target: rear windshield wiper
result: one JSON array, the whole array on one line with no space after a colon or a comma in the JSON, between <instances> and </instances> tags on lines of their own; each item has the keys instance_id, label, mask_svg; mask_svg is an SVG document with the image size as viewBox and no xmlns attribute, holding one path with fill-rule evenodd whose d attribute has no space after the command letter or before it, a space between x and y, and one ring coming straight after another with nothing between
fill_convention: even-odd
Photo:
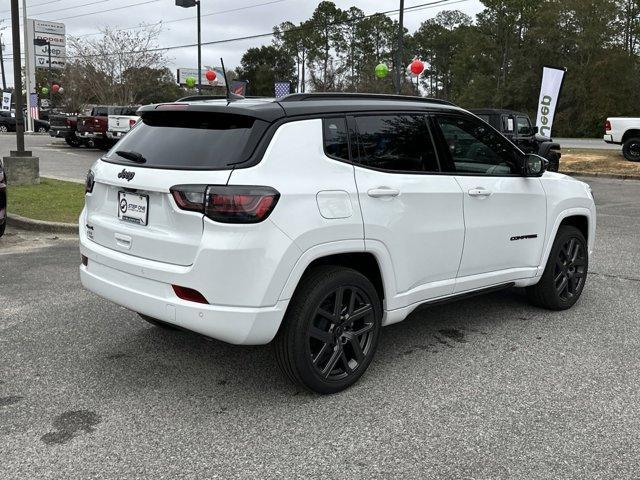
<instances>
[{"instance_id":1,"label":"rear windshield wiper","mask_svg":"<svg viewBox=\"0 0 640 480\"><path fill-rule=\"evenodd\" d=\"M137 163L146 163L146 158L141 154L137 152L131 151L125 151L119 150L115 152L117 155L129 160L133 161Z\"/></svg>"}]
</instances>

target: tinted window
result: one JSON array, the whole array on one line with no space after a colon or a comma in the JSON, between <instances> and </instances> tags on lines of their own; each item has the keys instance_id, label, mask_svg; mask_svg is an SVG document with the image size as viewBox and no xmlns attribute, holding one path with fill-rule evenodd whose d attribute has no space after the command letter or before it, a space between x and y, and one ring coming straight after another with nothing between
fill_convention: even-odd
<instances>
[{"instance_id":1,"label":"tinted window","mask_svg":"<svg viewBox=\"0 0 640 480\"><path fill-rule=\"evenodd\" d=\"M529 119L527 117L519 116L517 118L517 131L519 135L530 135L531 133L531 127Z\"/></svg>"},{"instance_id":2,"label":"tinted window","mask_svg":"<svg viewBox=\"0 0 640 480\"><path fill-rule=\"evenodd\" d=\"M323 132L325 153L332 157L344 160L349 160L348 132L345 118L327 118L323 120Z\"/></svg>"},{"instance_id":3,"label":"tinted window","mask_svg":"<svg viewBox=\"0 0 640 480\"><path fill-rule=\"evenodd\" d=\"M109 108L107 107L94 107L91 112L91 116L108 116L109 112Z\"/></svg>"},{"instance_id":4,"label":"tinted window","mask_svg":"<svg viewBox=\"0 0 640 480\"><path fill-rule=\"evenodd\" d=\"M441 129L454 165L454 172L492 175L506 175L519 173L517 152L513 149L508 141L491 128L473 118L439 116L437 121Z\"/></svg>"},{"instance_id":5,"label":"tinted window","mask_svg":"<svg viewBox=\"0 0 640 480\"><path fill-rule=\"evenodd\" d=\"M140 154L146 159L145 163L135 166L186 169L220 169L243 160L253 130L259 121L249 117L238 115L189 112L160 112L147 116L106 154L106 161L131 165L131 162L117 155L116 150L132 151Z\"/></svg>"},{"instance_id":6,"label":"tinted window","mask_svg":"<svg viewBox=\"0 0 640 480\"><path fill-rule=\"evenodd\" d=\"M434 172L439 170L437 159L429 133L425 117L421 115L390 115L386 116L363 116L355 118L358 142L358 163L364 166L391 171L405 171Z\"/></svg>"}]
</instances>

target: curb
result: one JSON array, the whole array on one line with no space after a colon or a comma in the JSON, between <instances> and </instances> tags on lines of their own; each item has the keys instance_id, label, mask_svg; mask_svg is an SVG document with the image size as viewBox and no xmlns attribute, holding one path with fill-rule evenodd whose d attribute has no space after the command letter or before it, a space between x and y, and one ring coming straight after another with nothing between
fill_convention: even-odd
<instances>
[{"instance_id":1,"label":"curb","mask_svg":"<svg viewBox=\"0 0 640 480\"><path fill-rule=\"evenodd\" d=\"M558 173L574 176L593 177L605 178L627 180L640 180L640 175L636 175L618 174L598 173L590 172L566 171L562 171Z\"/></svg>"},{"instance_id":2,"label":"curb","mask_svg":"<svg viewBox=\"0 0 640 480\"><path fill-rule=\"evenodd\" d=\"M7 225L30 231L34 231L50 233L55 233L78 234L79 228L78 224L55 222L51 222L32 219L9 213L7 216Z\"/></svg>"}]
</instances>

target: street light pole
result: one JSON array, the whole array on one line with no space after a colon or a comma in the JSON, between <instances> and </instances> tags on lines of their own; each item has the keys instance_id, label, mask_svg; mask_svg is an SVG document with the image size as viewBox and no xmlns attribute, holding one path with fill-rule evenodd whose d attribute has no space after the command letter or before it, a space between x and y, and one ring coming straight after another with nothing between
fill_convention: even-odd
<instances>
[{"instance_id":1,"label":"street light pole","mask_svg":"<svg viewBox=\"0 0 640 480\"><path fill-rule=\"evenodd\" d=\"M201 81L201 67L202 63L201 54L201 4L200 0L175 0L175 5L184 8L197 7L197 36L198 58L198 65L197 69L198 73L198 80L197 87L198 95L200 95L202 86Z\"/></svg>"},{"instance_id":2,"label":"street light pole","mask_svg":"<svg viewBox=\"0 0 640 480\"><path fill-rule=\"evenodd\" d=\"M198 95L201 95L201 70L202 66L201 51L201 0L196 0L197 10L197 31L198 37L197 41L198 45Z\"/></svg>"},{"instance_id":3,"label":"street light pole","mask_svg":"<svg viewBox=\"0 0 640 480\"><path fill-rule=\"evenodd\" d=\"M399 21L399 25L397 45L396 66L396 93L401 94L402 63L403 53L403 42L404 28L403 24L404 14L404 0L400 0Z\"/></svg>"},{"instance_id":4,"label":"street light pole","mask_svg":"<svg viewBox=\"0 0 640 480\"><path fill-rule=\"evenodd\" d=\"M25 154L24 133L25 129L22 102L22 81L19 20L19 13L18 0L11 0L11 14L13 50L14 90L13 95L15 98L16 112L15 110L16 130L16 144L17 152L16 156L21 156Z\"/></svg>"},{"instance_id":5,"label":"street light pole","mask_svg":"<svg viewBox=\"0 0 640 480\"><path fill-rule=\"evenodd\" d=\"M52 104L52 75L51 54L51 45L50 41L47 41L48 53L48 71L49 103L49 108L51 108Z\"/></svg>"}]
</instances>

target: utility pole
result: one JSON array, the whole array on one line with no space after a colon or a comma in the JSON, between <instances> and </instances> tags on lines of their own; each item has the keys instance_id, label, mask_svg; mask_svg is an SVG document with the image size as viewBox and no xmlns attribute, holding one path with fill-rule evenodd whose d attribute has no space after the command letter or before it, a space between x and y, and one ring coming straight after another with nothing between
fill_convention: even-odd
<instances>
[{"instance_id":1,"label":"utility pole","mask_svg":"<svg viewBox=\"0 0 640 480\"><path fill-rule=\"evenodd\" d=\"M198 95L202 94L201 93L201 68L202 64L201 57L201 4L200 0L175 0L175 5L184 8L189 8L195 6L197 7L197 35L198 57L198 82L197 87Z\"/></svg>"},{"instance_id":2,"label":"utility pole","mask_svg":"<svg viewBox=\"0 0 640 480\"><path fill-rule=\"evenodd\" d=\"M30 151L25 151L23 105L22 100L22 85L20 31L19 20L19 5L18 0L11 0L11 14L13 58L14 90L15 103L16 109L15 113L16 127L16 150L10 152L10 156L4 157L3 161L5 170L9 179L13 185L30 185L39 183L39 159L32 156Z\"/></svg>"},{"instance_id":3,"label":"utility pole","mask_svg":"<svg viewBox=\"0 0 640 480\"><path fill-rule=\"evenodd\" d=\"M403 42L404 28L403 24L404 16L404 0L400 0L399 21L399 25L397 45L396 66L396 93L401 94L402 63L403 53Z\"/></svg>"},{"instance_id":4,"label":"utility pole","mask_svg":"<svg viewBox=\"0 0 640 480\"><path fill-rule=\"evenodd\" d=\"M2 86L3 90L6 90L6 81L4 65L3 52L4 46L2 42L2 35L0 32L0 67L2 82Z\"/></svg>"}]
</instances>

